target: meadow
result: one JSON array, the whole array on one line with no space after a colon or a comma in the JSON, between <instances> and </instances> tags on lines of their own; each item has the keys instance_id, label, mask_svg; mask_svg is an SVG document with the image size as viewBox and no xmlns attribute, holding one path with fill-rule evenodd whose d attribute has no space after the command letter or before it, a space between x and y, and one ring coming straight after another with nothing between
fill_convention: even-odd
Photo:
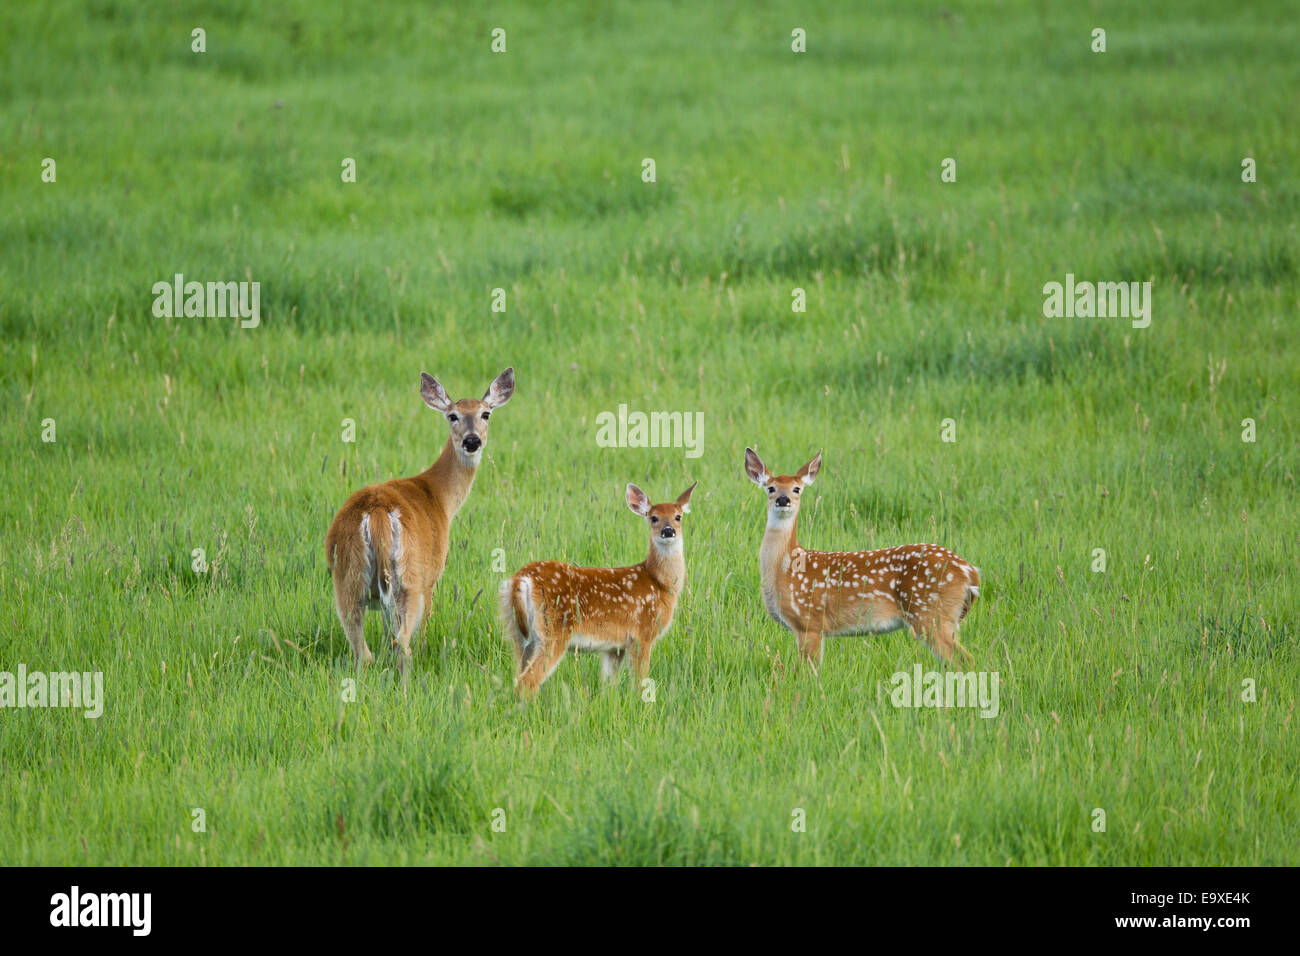
<instances>
[{"instance_id":1,"label":"meadow","mask_svg":"<svg viewBox=\"0 0 1300 956\"><path fill-rule=\"evenodd\" d=\"M0 9L0 670L103 672L104 714L93 720L70 708L0 709L0 865L614 864L1297 865L1297 697L1300 680L1300 364L1294 348L1300 278L1297 20L1283 4L1151 3L506 3L475 11L425 4L55 2ZM757 588L764 496L743 477L746 444L787 473L824 449L824 466L798 528L805 547L844 550L935 540L982 568L985 587L960 632L979 670L1000 675L999 713L892 706L890 676L939 663L907 634L829 639L819 676L798 664L792 637L766 616ZM447 425L418 398L419 371L474 399L505 365L516 368L515 398L498 413L405 688L373 614L366 633L379 658L345 702L352 656L335 615L322 541L333 514L356 487L425 469L443 446ZM689 581L672 628L655 648L653 701L628 677L602 688L594 656L566 659L531 706L517 704L495 604L501 572L544 557L606 567L643 559L646 531L622 503L627 481L664 502L699 480L684 538ZM598 447L595 420L618 407L704 413L703 451ZM261 320L154 316L154 283L185 278L260 282ZM1151 280L1151 320L1045 317L1044 283Z\"/></svg>"}]
</instances>

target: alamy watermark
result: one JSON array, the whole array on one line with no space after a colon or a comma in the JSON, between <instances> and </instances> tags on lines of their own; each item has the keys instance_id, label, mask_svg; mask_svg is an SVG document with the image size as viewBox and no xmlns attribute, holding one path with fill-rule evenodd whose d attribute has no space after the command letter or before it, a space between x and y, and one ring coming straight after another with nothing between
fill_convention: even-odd
<instances>
[{"instance_id":1,"label":"alamy watermark","mask_svg":"<svg viewBox=\"0 0 1300 956\"><path fill-rule=\"evenodd\" d=\"M685 458L698 458L703 454L704 412L630 411L626 404L619 404L617 412L603 411L596 416L596 443L598 447L641 448L685 448Z\"/></svg>"},{"instance_id":2,"label":"alamy watermark","mask_svg":"<svg viewBox=\"0 0 1300 956\"><path fill-rule=\"evenodd\" d=\"M922 664L916 663L911 672L901 671L892 675L891 703L898 708L911 707L951 708L955 707L978 708L981 718L995 718L1000 711L999 696L999 672L923 672Z\"/></svg>"},{"instance_id":3,"label":"alamy watermark","mask_svg":"<svg viewBox=\"0 0 1300 956\"><path fill-rule=\"evenodd\" d=\"M28 672L25 664L19 664L16 672L0 671L0 708L53 708L66 707L83 709L85 719L99 718L103 712L103 672Z\"/></svg>"},{"instance_id":4,"label":"alamy watermark","mask_svg":"<svg viewBox=\"0 0 1300 956\"><path fill-rule=\"evenodd\" d=\"M154 317L163 318L196 317L205 318L220 318L239 317L243 328L256 328L260 323L260 282L253 281L201 282L184 280L183 274L177 273L171 281L161 280L152 286L154 301L152 310Z\"/></svg>"},{"instance_id":5,"label":"alamy watermark","mask_svg":"<svg viewBox=\"0 0 1300 956\"><path fill-rule=\"evenodd\" d=\"M1044 296L1043 315L1049 318L1131 318L1133 328L1147 328L1151 323L1151 282L1077 282L1071 273L1066 275L1064 284L1055 281L1046 283L1043 287Z\"/></svg>"},{"instance_id":6,"label":"alamy watermark","mask_svg":"<svg viewBox=\"0 0 1300 956\"><path fill-rule=\"evenodd\" d=\"M51 911L49 921L51 926L61 928L94 927L116 927L129 928L134 936L148 936L151 931L151 892L107 893L82 892L78 885L72 885L68 893L56 893L50 898Z\"/></svg>"}]
</instances>

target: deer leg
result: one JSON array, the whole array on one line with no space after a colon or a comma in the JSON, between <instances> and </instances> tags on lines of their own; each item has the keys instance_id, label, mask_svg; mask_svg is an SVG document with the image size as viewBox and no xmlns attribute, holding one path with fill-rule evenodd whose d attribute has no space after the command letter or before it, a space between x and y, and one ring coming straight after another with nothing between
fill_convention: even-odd
<instances>
[{"instance_id":1,"label":"deer leg","mask_svg":"<svg viewBox=\"0 0 1300 956\"><path fill-rule=\"evenodd\" d=\"M801 631L796 634L796 639L800 656L811 665L815 671L819 669L822 658L823 633L819 631Z\"/></svg>"},{"instance_id":2,"label":"deer leg","mask_svg":"<svg viewBox=\"0 0 1300 956\"><path fill-rule=\"evenodd\" d=\"M526 662L522 664L515 681L516 691L519 697L524 700L530 700L535 697L541 685L551 674L565 654L568 641L554 638L543 633L535 625L529 639L534 649Z\"/></svg>"},{"instance_id":3,"label":"deer leg","mask_svg":"<svg viewBox=\"0 0 1300 956\"><path fill-rule=\"evenodd\" d=\"M374 656L368 647L364 635L364 621L363 586L359 581L352 585L346 584L336 576L334 580L336 604L336 609L340 622L353 650L356 666L358 670L374 661Z\"/></svg>"},{"instance_id":4,"label":"deer leg","mask_svg":"<svg viewBox=\"0 0 1300 956\"><path fill-rule=\"evenodd\" d=\"M974 662L974 658L970 651L961 644L958 638L958 624L954 621L949 628L949 638L950 644L959 662L965 665L969 665Z\"/></svg>"},{"instance_id":5,"label":"deer leg","mask_svg":"<svg viewBox=\"0 0 1300 956\"><path fill-rule=\"evenodd\" d=\"M345 633L353 649L356 666L358 670L373 663L374 656L367 644L364 634L364 609L359 608L346 612L339 610L339 617Z\"/></svg>"},{"instance_id":6,"label":"deer leg","mask_svg":"<svg viewBox=\"0 0 1300 956\"><path fill-rule=\"evenodd\" d=\"M957 634L961 622L965 617L978 593L978 586L973 591L969 587L962 589L961 604L956 608L951 621L951 632L950 637L953 645L961 661L968 665L974 662L974 656L961 644ZM978 575L975 580L978 582Z\"/></svg>"},{"instance_id":7,"label":"deer leg","mask_svg":"<svg viewBox=\"0 0 1300 956\"><path fill-rule=\"evenodd\" d=\"M412 653L410 647L411 638L423 619L424 602L419 591L404 588L394 595L393 612L393 647L398 656L398 670L404 680L408 678L412 662Z\"/></svg>"},{"instance_id":8,"label":"deer leg","mask_svg":"<svg viewBox=\"0 0 1300 956\"><path fill-rule=\"evenodd\" d=\"M934 655L937 659L946 664L951 662L954 655L959 649L954 637L955 628L952 622L944 620L935 613L922 616L910 616L909 623L915 635ZM961 648L961 653L966 654L965 649Z\"/></svg>"},{"instance_id":9,"label":"deer leg","mask_svg":"<svg viewBox=\"0 0 1300 956\"><path fill-rule=\"evenodd\" d=\"M648 675L650 659L654 642L653 638L646 640L632 638L627 645L631 655L631 664L636 676L638 686Z\"/></svg>"},{"instance_id":10,"label":"deer leg","mask_svg":"<svg viewBox=\"0 0 1300 956\"><path fill-rule=\"evenodd\" d=\"M609 683L616 679L619 671L625 661L625 652L621 649L610 651L601 652L601 678L603 683Z\"/></svg>"},{"instance_id":11,"label":"deer leg","mask_svg":"<svg viewBox=\"0 0 1300 956\"><path fill-rule=\"evenodd\" d=\"M944 663L951 663L955 655L962 663L972 661L971 655L956 639L957 624L965 612L963 605L968 596L965 586L943 590L940 594L931 593L930 598L916 612L905 614L906 618L917 638L927 645L935 656Z\"/></svg>"}]
</instances>

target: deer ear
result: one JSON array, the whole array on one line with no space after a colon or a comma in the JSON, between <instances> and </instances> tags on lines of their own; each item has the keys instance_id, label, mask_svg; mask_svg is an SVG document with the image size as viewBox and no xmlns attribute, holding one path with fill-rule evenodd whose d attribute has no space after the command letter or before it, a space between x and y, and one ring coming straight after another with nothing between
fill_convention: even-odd
<instances>
[{"instance_id":1,"label":"deer ear","mask_svg":"<svg viewBox=\"0 0 1300 956\"><path fill-rule=\"evenodd\" d=\"M644 492L634 484L628 483L626 490L626 503L633 512L643 517L649 514L651 506L648 498Z\"/></svg>"},{"instance_id":2,"label":"deer ear","mask_svg":"<svg viewBox=\"0 0 1300 956\"><path fill-rule=\"evenodd\" d=\"M690 507L689 503L692 493L698 482L694 483L677 498L675 503L682 509L683 513L690 513Z\"/></svg>"},{"instance_id":3,"label":"deer ear","mask_svg":"<svg viewBox=\"0 0 1300 956\"><path fill-rule=\"evenodd\" d=\"M771 477L761 459L751 448L746 447L745 470L750 480L756 484L761 486L765 485Z\"/></svg>"},{"instance_id":4,"label":"deer ear","mask_svg":"<svg viewBox=\"0 0 1300 956\"><path fill-rule=\"evenodd\" d=\"M509 401L513 393L515 385L513 367L508 367L496 377L488 388L482 400L488 407L494 409L504 405Z\"/></svg>"},{"instance_id":5,"label":"deer ear","mask_svg":"<svg viewBox=\"0 0 1300 956\"><path fill-rule=\"evenodd\" d=\"M421 383L420 394L426 405L435 410L445 414L453 404L445 390L437 380L426 372L421 372Z\"/></svg>"},{"instance_id":6,"label":"deer ear","mask_svg":"<svg viewBox=\"0 0 1300 956\"><path fill-rule=\"evenodd\" d=\"M821 465L822 455L820 449L816 456L802 467L798 473L798 477L802 478L804 485L810 485L813 483Z\"/></svg>"}]
</instances>

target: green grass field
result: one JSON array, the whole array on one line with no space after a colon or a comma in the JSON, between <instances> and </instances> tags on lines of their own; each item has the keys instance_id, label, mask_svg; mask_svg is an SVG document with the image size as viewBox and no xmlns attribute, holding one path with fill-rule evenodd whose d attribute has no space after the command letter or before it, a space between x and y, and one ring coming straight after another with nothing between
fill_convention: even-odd
<instances>
[{"instance_id":1,"label":"green grass field","mask_svg":"<svg viewBox=\"0 0 1300 956\"><path fill-rule=\"evenodd\" d=\"M0 671L103 671L103 717L64 708L0 709L0 864L1300 864L1296 819L1300 667L1300 363L1295 350L1300 278L1297 21L1286 5L1154 4L837 3L500 5L476 14L414 3L89 3L7 4L0 13L0 422ZM1001 675L1000 713L893 707L890 675L938 664L910 635L829 639L820 678L798 665L793 639L763 612L756 565L765 501L742 473L745 445L788 472L824 448L825 466L799 523L804 546L837 551L936 540L983 568L985 586L961 633L979 669ZM332 516L356 487L427 468L447 433L416 392L422 368L471 398L508 364L519 384L494 426L404 693L374 614L366 632L380 659L343 703L353 662L334 612L322 541ZM655 649L651 703L628 676L602 689L594 656L565 660L531 707L514 702L511 655L496 620L497 548L510 571L533 559L628 565L645 557L645 528L621 502L629 480L665 501L699 479L685 536L689 582L672 628ZM1042 286L1069 273L1088 281L1152 281L1152 320L1044 318ZM262 320L154 317L152 285L179 272L196 281L259 280ZM597 447L596 416L619 408L704 412L704 451ZM507 53L490 51L494 27L507 30ZM792 29L807 30L807 53L791 52Z\"/></svg>"}]
</instances>

